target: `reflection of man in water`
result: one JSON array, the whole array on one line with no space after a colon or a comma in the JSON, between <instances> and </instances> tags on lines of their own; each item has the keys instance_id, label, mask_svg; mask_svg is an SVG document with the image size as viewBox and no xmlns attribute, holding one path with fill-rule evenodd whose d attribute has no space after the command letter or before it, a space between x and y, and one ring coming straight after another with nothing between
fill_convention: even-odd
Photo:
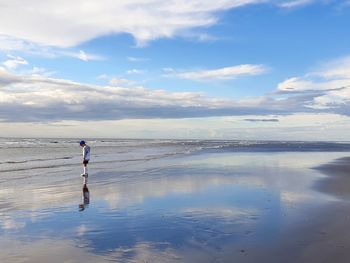
<instances>
[{"instance_id":1,"label":"reflection of man in water","mask_svg":"<svg viewBox=\"0 0 350 263\"><path fill-rule=\"evenodd\" d=\"M86 207L87 208L90 202L90 197L89 190L85 181L83 186L82 193L83 191L82 200L82 204L79 204L79 211L83 211Z\"/></svg>"}]
</instances>

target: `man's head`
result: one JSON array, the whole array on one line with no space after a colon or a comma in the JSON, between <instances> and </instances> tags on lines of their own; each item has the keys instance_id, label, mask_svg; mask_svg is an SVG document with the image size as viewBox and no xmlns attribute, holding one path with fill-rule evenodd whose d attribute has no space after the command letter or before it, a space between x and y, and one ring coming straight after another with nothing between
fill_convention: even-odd
<instances>
[{"instance_id":1,"label":"man's head","mask_svg":"<svg viewBox=\"0 0 350 263\"><path fill-rule=\"evenodd\" d=\"M84 147L86 144L84 140L81 140L79 144L80 144L81 147Z\"/></svg>"}]
</instances>

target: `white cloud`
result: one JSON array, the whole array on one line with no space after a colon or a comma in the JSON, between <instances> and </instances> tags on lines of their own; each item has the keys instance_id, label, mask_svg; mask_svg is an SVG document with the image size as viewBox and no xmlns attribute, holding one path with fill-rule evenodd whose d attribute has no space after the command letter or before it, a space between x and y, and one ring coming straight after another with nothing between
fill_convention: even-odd
<instances>
[{"instance_id":1,"label":"white cloud","mask_svg":"<svg viewBox=\"0 0 350 263\"><path fill-rule=\"evenodd\" d=\"M313 72L308 75L312 76L315 76L320 77L326 79L350 79L350 56L347 56L342 58L334 60L324 64L321 68L320 70Z\"/></svg>"},{"instance_id":2,"label":"white cloud","mask_svg":"<svg viewBox=\"0 0 350 263\"><path fill-rule=\"evenodd\" d=\"M290 1L286 1L279 4L280 7L285 8L294 8L310 4L314 2L316 0L292 0Z\"/></svg>"},{"instance_id":3,"label":"white cloud","mask_svg":"<svg viewBox=\"0 0 350 263\"><path fill-rule=\"evenodd\" d=\"M136 86L137 84L137 82L133 80L128 79L115 76L113 76L105 74L100 74L97 78L98 80L102 80L106 81L109 85L118 87L127 86Z\"/></svg>"},{"instance_id":4,"label":"white cloud","mask_svg":"<svg viewBox=\"0 0 350 263\"><path fill-rule=\"evenodd\" d=\"M282 93L288 92L293 93L314 93L313 98L309 101L308 106L317 109L332 109L344 114L349 111L350 101L350 57L343 57L345 58L338 59L325 64L319 70L309 73L302 77L296 77L288 79L278 85L278 91Z\"/></svg>"},{"instance_id":5,"label":"white cloud","mask_svg":"<svg viewBox=\"0 0 350 263\"><path fill-rule=\"evenodd\" d=\"M170 38L176 36L181 36L182 32L192 30L199 27L206 27L216 24L218 20L218 12L250 4L266 2L265 0L222 0L218 1L204 0L193 0L189 1L179 0L172 0L168 1L154 0L106 1L101 2L83 0L71 1L66 0L32 1L29 8L19 0L14 0L3 3L0 12L1 21L0 28L2 34L20 40L19 45L23 44L21 41L27 41L41 45L65 48L74 46L97 37L117 33L129 33L135 38L138 45L143 45L152 40L160 38Z\"/></svg>"},{"instance_id":6,"label":"white cloud","mask_svg":"<svg viewBox=\"0 0 350 263\"><path fill-rule=\"evenodd\" d=\"M88 56L84 51L80 50L79 53L78 58L84 61L88 61L89 60Z\"/></svg>"},{"instance_id":7,"label":"white cloud","mask_svg":"<svg viewBox=\"0 0 350 263\"><path fill-rule=\"evenodd\" d=\"M41 45L27 41L4 35L0 35L0 51L11 52L20 51L29 54L43 57L47 58L68 57L76 58L84 61L97 60L105 60L106 58L102 56L94 54L87 53L86 51L81 50L77 51Z\"/></svg>"},{"instance_id":8,"label":"white cloud","mask_svg":"<svg viewBox=\"0 0 350 263\"><path fill-rule=\"evenodd\" d=\"M280 122L247 122L243 120L247 118L255 119L263 117L261 115L191 118L171 119L160 118L154 119L131 119L100 121L88 121L86 120L78 121L40 122L32 123L28 122L22 123L10 123L0 122L0 128L3 136L32 137L85 137L120 138L149 138L158 139L162 138L191 139L213 139L272 140L345 140L349 140L346 131L350 129L350 117L335 114L299 114L271 116L265 118L278 118ZM98 127L104 127L100 130Z\"/></svg>"},{"instance_id":9,"label":"white cloud","mask_svg":"<svg viewBox=\"0 0 350 263\"><path fill-rule=\"evenodd\" d=\"M21 57L9 55L7 55L8 59L2 63L7 69L12 70L16 69L18 66L23 65L28 65L28 62L24 59Z\"/></svg>"},{"instance_id":10,"label":"white cloud","mask_svg":"<svg viewBox=\"0 0 350 263\"><path fill-rule=\"evenodd\" d=\"M47 71L46 69L41 67L31 66L29 67L30 63L28 61L21 57L17 56L7 55L8 59L1 63L4 67L0 67L0 79L3 73L5 76L7 71L11 72L15 72L18 74L22 74L36 76L51 76L56 73L52 71ZM22 66L28 66L26 67L20 67Z\"/></svg>"},{"instance_id":11,"label":"white cloud","mask_svg":"<svg viewBox=\"0 0 350 263\"><path fill-rule=\"evenodd\" d=\"M265 73L269 70L266 66L262 65L242 64L244 65L240 65L210 70L199 70L195 71L179 72L171 68L166 68L162 70L167 74L164 76L172 76L177 77L183 79L187 79L199 81L214 80L224 80L235 79L242 76L257 75Z\"/></svg>"},{"instance_id":12,"label":"white cloud","mask_svg":"<svg viewBox=\"0 0 350 263\"><path fill-rule=\"evenodd\" d=\"M34 66L33 68L27 71L25 71L25 75L26 74L34 76L45 76L49 77L55 74L57 72L51 71L47 71L45 68L39 67Z\"/></svg>"},{"instance_id":13,"label":"white cloud","mask_svg":"<svg viewBox=\"0 0 350 263\"><path fill-rule=\"evenodd\" d=\"M106 59L102 56L88 53L82 50L79 50L79 52L69 51L61 51L57 50L52 52L52 54L55 56L66 56L76 58L86 62L89 61L97 61L104 60Z\"/></svg>"},{"instance_id":14,"label":"white cloud","mask_svg":"<svg viewBox=\"0 0 350 263\"><path fill-rule=\"evenodd\" d=\"M127 73L128 74L144 74L145 72L145 70L137 69L130 69L132 70L128 70Z\"/></svg>"},{"instance_id":15,"label":"white cloud","mask_svg":"<svg viewBox=\"0 0 350 263\"><path fill-rule=\"evenodd\" d=\"M294 77L289 79L288 79L278 84L278 90L288 92L288 91L293 92L312 91L320 91L324 90L337 89L341 88L350 84L348 79L338 79L327 81L321 80L321 81L306 77Z\"/></svg>"},{"instance_id":16,"label":"white cloud","mask_svg":"<svg viewBox=\"0 0 350 263\"><path fill-rule=\"evenodd\" d=\"M30 52L35 50L38 49L38 45L36 44L31 43L31 42L16 38L1 34L0 35L0 50L7 51L15 51L20 50L26 52Z\"/></svg>"},{"instance_id":17,"label":"white cloud","mask_svg":"<svg viewBox=\"0 0 350 263\"><path fill-rule=\"evenodd\" d=\"M36 75L19 75L0 69L0 119L11 122L30 122L76 120L88 120L93 121L131 119L170 119L230 116L246 116L245 119L249 119L251 124L257 123L269 125L281 123L281 118L273 117L266 116L279 116L304 113L328 113L350 116L350 76L347 69L349 65L346 59L342 59L343 63L337 63L338 67L333 66L332 62L318 70L301 77L291 78L279 84L276 93L263 96L236 100L229 98L220 98L210 97L200 92L169 92L165 90L156 90L138 86L130 80L116 77L111 79L109 85L105 86L93 85ZM201 78L214 78L225 79L234 75L259 73L259 70L251 71L241 68L230 72L218 70L190 73L190 77ZM179 74L174 70L170 68L163 70L170 74ZM109 78L103 74L102 78ZM251 118L246 117L248 116L256 116Z\"/></svg>"},{"instance_id":18,"label":"white cloud","mask_svg":"<svg viewBox=\"0 0 350 263\"><path fill-rule=\"evenodd\" d=\"M133 84L128 80L115 78L110 81L113 86L99 86L80 83L67 80L50 78L43 76L29 76L17 75L4 71L0 71L0 118L9 121L37 121L60 120L79 120L83 119L100 120L150 118L179 118L212 116L243 115L255 113L265 114L273 112L282 112L297 108L303 110L301 102L286 99L277 101L272 98L263 97L258 99L236 101L232 99L220 98L211 98L200 92L168 92L164 90L153 90L138 86L127 88L119 87L123 84Z\"/></svg>"},{"instance_id":19,"label":"white cloud","mask_svg":"<svg viewBox=\"0 0 350 263\"><path fill-rule=\"evenodd\" d=\"M350 85L345 88L337 90L330 91L323 95L314 98L313 103L311 103L310 107L315 108L323 109L334 108L344 108L345 111L349 111L350 97Z\"/></svg>"},{"instance_id":20,"label":"white cloud","mask_svg":"<svg viewBox=\"0 0 350 263\"><path fill-rule=\"evenodd\" d=\"M266 118L278 118L279 122L245 122L244 119L248 118L252 119L261 118L261 116L241 116L223 117L227 122L232 123L232 129L227 129L228 126L218 122L212 125L223 132L223 138L237 138L251 140L309 140L313 141L317 140L321 141L328 140L328 141L333 140L344 141L348 140L346 130L350 129L350 117L342 115L329 113L294 113L296 114L284 115L277 115L266 116Z\"/></svg>"}]
</instances>

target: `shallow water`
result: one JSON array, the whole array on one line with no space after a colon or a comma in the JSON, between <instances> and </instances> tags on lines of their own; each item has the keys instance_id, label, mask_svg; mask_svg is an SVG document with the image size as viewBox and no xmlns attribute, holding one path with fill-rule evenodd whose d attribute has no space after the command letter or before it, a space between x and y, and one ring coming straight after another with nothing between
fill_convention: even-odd
<instances>
[{"instance_id":1,"label":"shallow water","mask_svg":"<svg viewBox=\"0 0 350 263\"><path fill-rule=\"evenodd\" d=\"M306 151L286 150L283 145L278 152L275 145L270 150L266 145L258 152L255 143L251 151L232 151L233 142L226 142L222 148L222 142L176 141L92 141L92 157L88 182L84 190L80 164L80 151L73 140L60 141L36 140L12 145L3 142L0 167L0 262L217 262L248 261L262 247L272 245L286 233L290 227L301 224L312 217L312 212L338 201L336 198L313 190L315 182L325 176L312 168L349 154L344 149L349 146L341 145L341 151L321 151L317 148ZM82 195L89 191L89 200Z\"/></svg>"}]
</instances>

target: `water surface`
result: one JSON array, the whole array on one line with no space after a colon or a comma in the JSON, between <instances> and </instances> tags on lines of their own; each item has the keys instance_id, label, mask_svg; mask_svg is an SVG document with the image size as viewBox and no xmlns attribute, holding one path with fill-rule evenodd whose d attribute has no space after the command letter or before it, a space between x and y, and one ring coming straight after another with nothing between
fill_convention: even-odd
<instances>
[{"instance_id":1,"label":"water surface","mask_svg":"<svg viewBox=\"0 0 350 263\"><path fill-rule=\"evenodd\" d=\"M86 186L80 175L81 171L80 162L81 154L75 140L29 140L13 141L4 138L0 143L1 150L0 171L0 262L217 262L248 261L265 246L270 248L292 228L312 218L313 212L339 202L338 198L314 190L313 185L325 175L312 168L349 154L350 146L346 143L315 143L208 141L96 140L90 142L92 153L89 178Z\"/></svg>"}]
</instances>

